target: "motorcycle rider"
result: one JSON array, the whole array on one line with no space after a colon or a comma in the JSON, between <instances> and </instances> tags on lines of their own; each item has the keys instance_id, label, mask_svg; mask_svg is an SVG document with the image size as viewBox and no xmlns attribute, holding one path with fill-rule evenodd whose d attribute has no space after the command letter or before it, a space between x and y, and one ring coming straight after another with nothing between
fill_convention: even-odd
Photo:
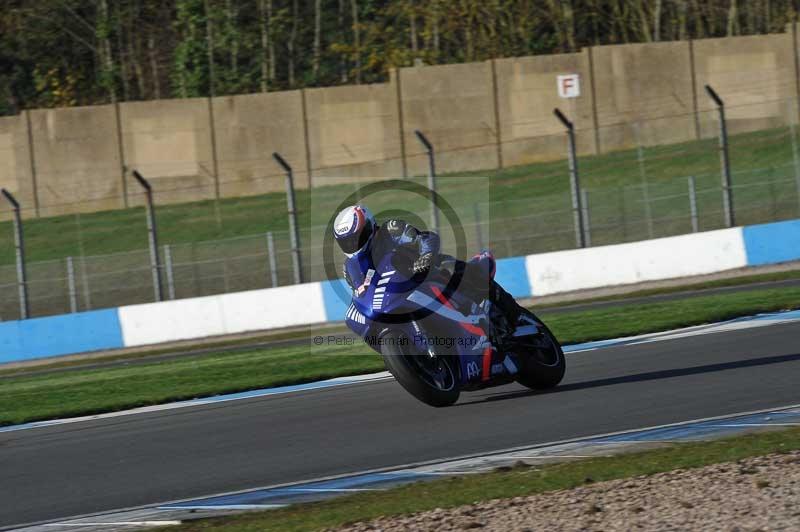
<instances>
[{"instance_id":1,"label":"motorcycle rider","mask_svg":"<svg viewBox=\"0 0 800 532\"><path fill-rule=\"evenodd\" d=\"M461 284L457 288L479 303L488 298L493 309L500 312L512 329L521 315L521 309L512 296L494 281L495 261L490 252L484 251L474 257L471 261L465 262L446 255L440 255L440 239L437 233L430 231L421 231L404 221L393 219L378 225L370 210L362 205L353 205L342 210L335 219L333 226L334 239L347 257L343 266L345 280L355 293L360 289L354 285L348 268L358 269L358 260L369 253L377 259L394 250L409 254L413 262L412 270L415 275L427 273L433 268L444 268L451 273L458 272L462 274Z\"/></svg>"}]
</instances>

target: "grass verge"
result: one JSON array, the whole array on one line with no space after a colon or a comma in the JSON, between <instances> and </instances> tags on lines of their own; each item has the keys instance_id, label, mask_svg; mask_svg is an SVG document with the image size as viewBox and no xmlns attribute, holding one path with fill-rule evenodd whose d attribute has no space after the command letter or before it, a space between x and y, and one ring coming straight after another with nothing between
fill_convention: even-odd
<instances>
[{"instance_id":1,"label":"grass verge","mask_svg":"<svg viewBox=\"0 0 800 532\"><path fill-rule=\"evenodd\" d=\"M290 384L307 382L338 376L368 373L383 369L382 361L361 343L351 346L316 347L309 345L220 353L106 368L79 370L54 374L11 377L0 381L0 426L36 420L108 412L184 399ZM723 320L754 313L800 308L800 288L778 288L627 306L616 309L603 309L548 315L546 310L539 313L564 344L639 334Z\"/></svg>"},{"instance_id":2,"label":"grass verge","mask_svg":"<svg viewBox=\"0 0 800 532\"><path fill-rule=\"evenodd\" d=\"M24 365L7 368L0 366L0 378L14 375L117 362L137 361L158 358L202 355L196 351L215 352L226 352L232 350L240 350L253 345L309 338L313 332L320 334L338 334L348 331L343 323L326 326L283 331L267 331L262 333L235 338L224 337L207 339L197 343L185 343L141 348L75 357L59 357L39 360L33 365ZM533 304L530 308L536 312L546 316L550 309L566 306L575 306L599 302L618 302L623 305L629 300L669 294L691 293L695 295L700 291L717 288L728 288L781 281L800 280L800 269L794 270L750 275L698 282L676 286L641 290L621 294L575 300L564 303ZM634 304L643 304L647 301L638 301ZM763 290L771 287L763 285Z\"/></svg>"},{"instance_id":3,"label":"grass verge","mask_svg":"<svg viewBox=\"0 0 800 532\"><path fill-rule=\"evenodd\" d=\"M555 307L579 305L601 302L607 302L616 301L623 302L628 299L635 299L663 295L695 292L714 289L742 287L747 285L764 284L783 281L791 281L800 279L800 269L784 271L747 275L689 283L675 286L668 286L657 288L649 288L626 293L581 299L566 302L550 303L542 305L534 304L532 308L542 311Z\"/></svg>"},{"instance_id":4,"label":"grass verge","mask_svg":"<svg viewBox=\"0 0 800 532\"><path fill-rule=\"evenodd\" d=\"M676 444L663 449L549 465L541 467L518 467L510 470L414 484L382 492L374 492L348 496L328 501L262 512L190 522L172 529L181 532L210 531L242 532L269 531L309 531L387 516L401 515L439 508L450 508L492 499L516 497L556 490L573 488L588 483L647 475L678 469L693 468L779 452L786 452L800 448L800 428L773 432L754 433L734 438L708 442Z\"/></svg>"}]
</instances>

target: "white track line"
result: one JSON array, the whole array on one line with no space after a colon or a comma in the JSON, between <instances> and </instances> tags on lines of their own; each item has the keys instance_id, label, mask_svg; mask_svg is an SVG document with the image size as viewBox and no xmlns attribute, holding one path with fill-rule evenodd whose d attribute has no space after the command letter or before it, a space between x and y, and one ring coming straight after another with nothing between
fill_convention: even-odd
<instances>
[{"instance_id":1,"label":"white track line","mask_svg":"<svg viewBox=\"0 0 800 532\"><path fill-rule=\"evenodd\" d=\"M69 523L65 522L61 523L47 523L42 526L55 527L90 527L125 526L149 527L164 526L171 526L180 525L182 521L122 521L118 522L91 522Z\"/></svg>"},{"instance_id":2,"label":"white track line","mask_svg":"<svg viewBox=\"0 0 800 532\"><path fill-rule=\"evenodd\" d=\"M478 474L478 470L461 471L457 470L447 471L440 469L448 464L456 465L460 462L482 459L491 459L500 455L519 457L524 453L559 446L577 445L591 441L592 445L624 445L628 443L642 444L663 442L644 442L639 440L621 441L598 441L599 439L652 430L677 427L711 421L722 421L738 417L761 414L775 416L784 414L789 415L792 410L800 410L800 403L764 409L696 419L680 422L556 441L542 444L521 446L500 450L443 459L425 461L340 475L322 477L284 484L275 485L208 495L201 498L206 499L279 489L289 489L307 484L376 473L388 473L414 470L429 476L448 476ZM280 508L290 506L286 504L236 505L190 505L198 497L151 505L126 508L100 514L89 514L64 518L60 522L42 523L37 526L57 526L76 527L93 525L78 521L82 519L96 519L104 515L111 516L133 511L150 510L242 510ZM548 458L565 458L571 455L548 455ZM99 522L93 526L108 526L113 523ZM20 527L35 527L36 523L20 525ZM128 523L143 523L148 521L132 521ZM730 424L734 427L741 427L743 424ZM546 456L538 455L530 458L543 458ZM572 455L579 458L584 455Z\"/></svg>"}]
</instances>

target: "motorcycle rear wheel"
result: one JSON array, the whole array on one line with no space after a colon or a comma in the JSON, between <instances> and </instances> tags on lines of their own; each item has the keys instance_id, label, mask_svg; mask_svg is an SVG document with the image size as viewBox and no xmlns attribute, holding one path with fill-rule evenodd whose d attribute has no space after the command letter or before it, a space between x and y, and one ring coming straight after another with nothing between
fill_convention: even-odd
<instances>
[{"instance_id":1,"label":"motorcycle rear wheel","mask_svg":"<svg viewBox=\"0 0 800 532\"><path fill-rule=\"evenodd\" d=\"M395 331L390 331L381 336L381 353L387 368L401 386L413 396L422 402L434 407L443 407L450 406L458 400L460 394L458 375L451 358L445 356L432 358L426 353L420 353L403 333Z\"/></svg>"}]
</instances>

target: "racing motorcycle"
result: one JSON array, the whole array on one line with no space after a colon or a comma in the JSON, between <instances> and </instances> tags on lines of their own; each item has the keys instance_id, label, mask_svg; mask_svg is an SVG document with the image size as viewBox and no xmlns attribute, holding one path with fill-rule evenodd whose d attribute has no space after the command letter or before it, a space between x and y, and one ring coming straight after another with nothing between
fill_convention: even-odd
<instances>
[{"instance_id":1,"label":"racing motorcycle","mask_svg":"<svg viewBox=\"0 0 800 532\"><path fill-rule=\"evenodd\" d=\"M500 313L493 311L488 300L474 301L458 290L460 276L452 269L437 267L428 274L413 274L410 258L404 256L397 249L383 257L375 265L371 256L359 261L358 275L352 279L355 290L346 313L346 325L382 356L388 370L403 388L420 401L435 407L450 406L457 401L462 391L472 391L516 382L533 389L548 389L560 384L565 372L565 358L559 342L543 322L530 311L524 310L517 323L508 323Z\"/></svg>"}]
</instances>

